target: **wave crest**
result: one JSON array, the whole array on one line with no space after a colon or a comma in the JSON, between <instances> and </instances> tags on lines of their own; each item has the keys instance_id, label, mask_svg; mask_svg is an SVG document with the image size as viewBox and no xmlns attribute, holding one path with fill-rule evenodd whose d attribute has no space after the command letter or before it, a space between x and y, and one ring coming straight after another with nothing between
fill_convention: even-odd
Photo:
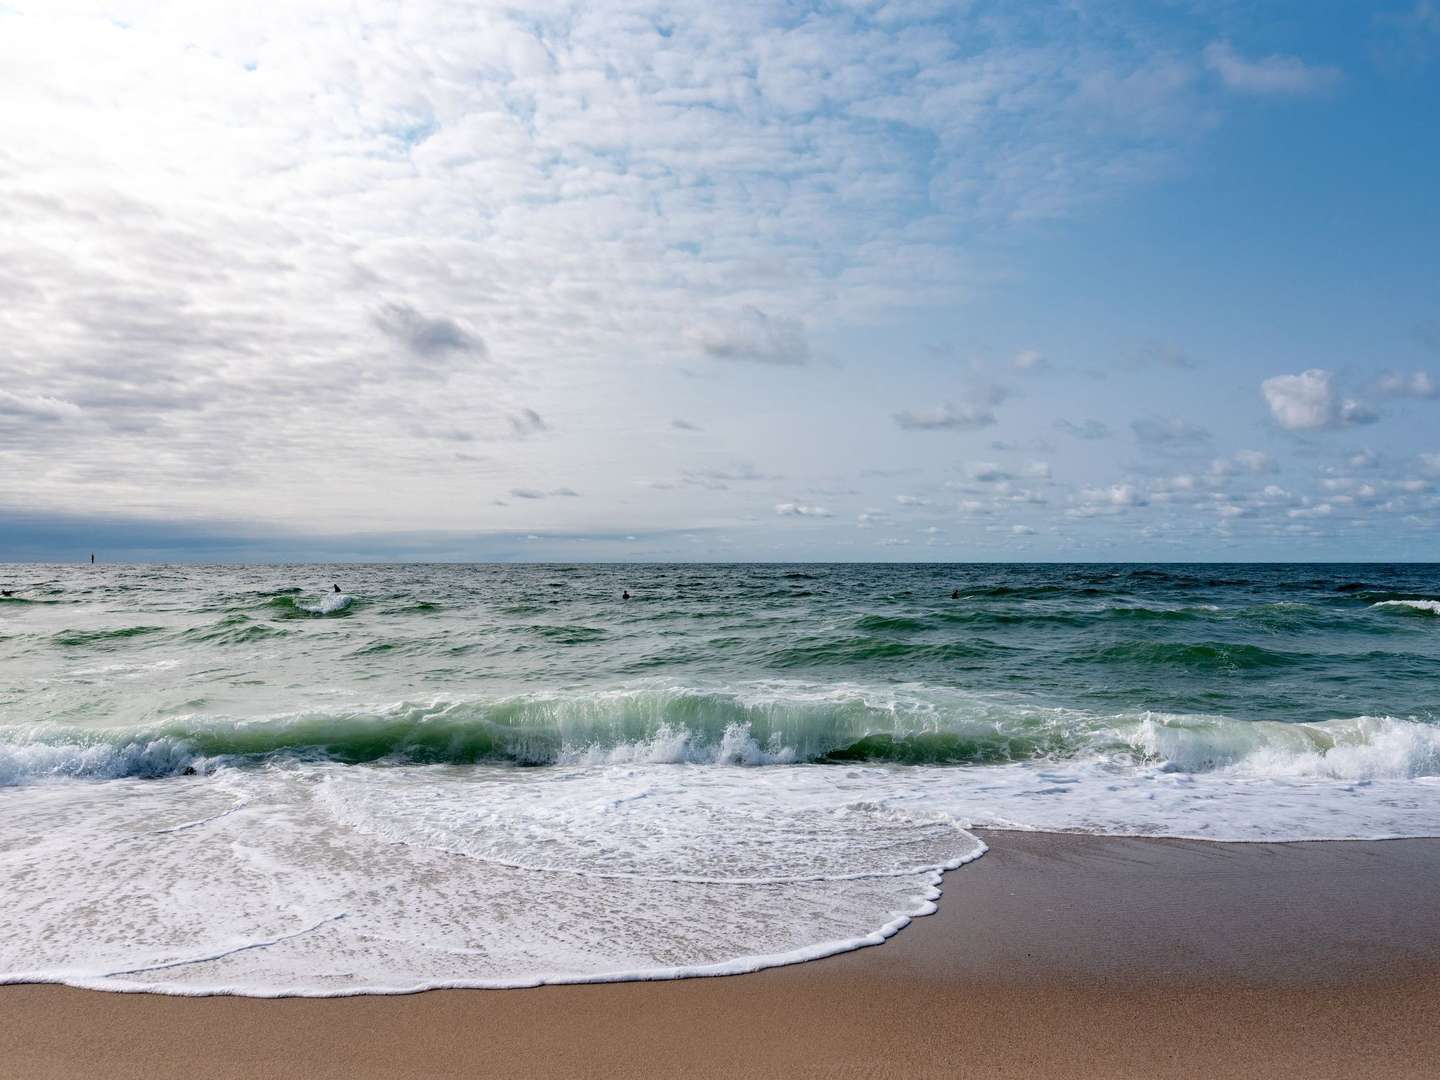
<instances>
[{"instance_id":1,"label":"wave crest","mask_svg":"<svg viewBox=\"0 0 1440 1080\"><path fill-rule=\"evenodd\" d=\"M933 691L903 694L863 688L769 688L747 692L649 687L566 695L525 695L487 700L412 703L246 719L196 715L136 727L83 729L47 724L0 728L0 785L54 777L96 778L165 776L297 759L345 764L466 764L484 762L581 766L632 763L735 765L885 763L896 765L981 765L1088 760L1186 773L1225 771L1248 775L1368 779L1440 775L1440 727L1413 719L1369 715L1307 724L1241 720L1213 715L1134 712L1103 714L1072 709L1030 707Z\"/></svg>"}]
</instances>

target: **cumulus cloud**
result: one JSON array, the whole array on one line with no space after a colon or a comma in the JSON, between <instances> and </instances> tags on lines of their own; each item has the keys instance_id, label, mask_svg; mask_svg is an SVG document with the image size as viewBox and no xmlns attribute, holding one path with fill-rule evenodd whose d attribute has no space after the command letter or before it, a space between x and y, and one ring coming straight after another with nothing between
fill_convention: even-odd
<instances>
[{"instance_id":1,"label":"cumulus cloud","mask_svg":"<svg viewBox=\"0 0 1440 1080\"><path fill-rule=\"evenodd\" d=\"M1309 369L1299 374L1275 376L1262 381L1261 390L1276 423L1285 430L1298 431L1330 429L1371 422L1377 418L1375 413L1363 403L1338 395L1333 385L1333 373L1323 369Z\"/></svg>"},{"instance_id":2,"label":"cumulus cloud","mask_svg":"<svg viewBox=\"0 0 1440 1080\"><path fill-rule=\"evenodd\" d=\"M1204 50L1205 63L1229 89L1245 93L1274 96L1306 96L1326 91L1336 86L1341 80L1341 72L1335 67L1311 65L1296 57L1278 54L1252 59L1242 57L1228 41L1215 41Z\"/></svg>"},{"instance_id":3,"label":"cumulus cloud","mask_svg":"<svg viewBox=\"0 0 1440 1080\"><path fill-rule=\"evenodd\" d=\"M1122 483L1106 487L1082 489L1076 501L1076 505L1068 512L1073 516L1083 517L1111 513L1121 513L1136 508L1148 506L1151 500L1146 493L1132 484Z\"/></svg>"},{"instance_id":4,"label":"cumulus cloud","mask_svg":"<svg viewBox=\"0 0 1440 1080\"><path fill-rule=\"evenodd\" d=\"M8 98L0 116L0 371L0 506L96 507L194 519L225 513L359 531L482 528L493 500L521 503L548 545L567 513L626 514L613 533L732 527L788 497L836 505L810 485L845 468L870 501L887 501L894 487L813 443L841 424L827 390L774 403L744 384L791 370L822 386L823 341L879 342L912 312L955 307L987 252L1012 248L1016 224L1062 218L1173 173L1222 106L1183 56L1199 29L1130 8L1094 21L1079 7L839 4L795 8L768 0L728 8L687 0L652 9L440 0L348 5L341 23L327 0L269 4L98 5L60 0L7 3L0 52ZM952 364L942 394L897 400L900 430L961 432L995 426L1004 389L969 384L982 368ZM1038 498L1041 476L1001 456L1005 470L964 513L999 515ZM690 416L708 390L705 414L734 418L702 439L665 438L665 460L635 432L645 417ZM855 451L888 471L929 471L888 443L923 452L927 440L886 431ZM712 456L718 441L761 462L787 461L788 485ZM1049 366L1029 348L992 364L1017 382ZM1017 416L1007 445L1040 455L1032 417ZM634 498L636 479L663 471L667 498ZM1104 423L1062 421L1058 429L1083 440L1108 437ZM546 478L563 476L588 498L568 498Z\"/></svg>"}]
</instances>

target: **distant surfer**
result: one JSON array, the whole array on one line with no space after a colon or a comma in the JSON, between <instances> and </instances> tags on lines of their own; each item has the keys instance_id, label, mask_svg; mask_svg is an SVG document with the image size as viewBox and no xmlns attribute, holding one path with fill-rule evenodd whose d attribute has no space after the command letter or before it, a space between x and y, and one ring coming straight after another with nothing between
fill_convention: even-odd
<instances>
[{"instance_id":1,"label":"distant surfer","mask_svg":"<svg viewBox=\"0 0 1440 1080\"><path fill-rule=\"evenodd\" d=\"M336 584L332 584L333 592L337 594L341 593L341 588Z\"/></svg>"},{"instance_id":2,"label":"distant surfer","mask_svg":"<svg viewBox=\"0 0 1440 1080\"><path fill-rule=\"evenodd\" d=\"M12 597L13 593L12 590L4 589L0 591L0 595L7 598Z\"/></svg>"},{"instance_id":3,"label":"distant surfer","mask_svg":"<svg viewBox=\"0 0 1440 1080\"><path fill-rule=\"evenodd\" d=\"M95 556L92 552L90 555L90 563L93 565L95 562Z\"/></svg>"},{"instance_id":4,"label":"distant surfer","mask_svg":"<svg viewBox=\"0 0 1440 1080\"><path fill-rule=\"evenodd\" d=\"M958 588L953 590L951 595L951 599L960 599L961 595Z\"/></svg>"},{"instance_id":5,"label":"distant surfer","mask_svg":"<svg viewBox=\"0 0 1440 1080\"><path fill-rule=\"evenodd\" d=\"M627 600L631 599L631 594L625 589L622 593L622 600Z\"/></svg>"}]
</instances>

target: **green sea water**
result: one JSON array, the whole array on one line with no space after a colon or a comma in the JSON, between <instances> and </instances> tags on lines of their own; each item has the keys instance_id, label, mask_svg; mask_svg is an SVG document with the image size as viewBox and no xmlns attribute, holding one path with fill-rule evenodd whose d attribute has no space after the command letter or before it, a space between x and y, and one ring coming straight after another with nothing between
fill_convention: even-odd
<instances>
[{"instance_id":1,"label":"green sea water","mask_svg":"<svg viewBox=\"0 0 1440 1080\"><path fill-rule=\"evenodd\" d=\"M1036 829L1253 841L1440 835L1440 567L1356 565L926 565L0 566L0 740L0 978L172 993L330 994L732 973L873 945L936 907L942 875L984 852L972 829Z\"/></svg>"}]
</instances>

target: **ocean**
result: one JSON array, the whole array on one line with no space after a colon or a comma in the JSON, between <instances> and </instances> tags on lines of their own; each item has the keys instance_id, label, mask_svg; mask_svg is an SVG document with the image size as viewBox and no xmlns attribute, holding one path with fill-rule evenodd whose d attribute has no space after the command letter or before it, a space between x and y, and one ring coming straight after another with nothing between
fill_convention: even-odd
<instances>
[{"instance_id":1,"label":"ocean","mask_svg":"<svg viewBox=\"0 0 1440 1080\"><path fill-rule=\"evenodd\" d=\"M745 972L879 943L939 900L942 878L1018 829L1256 841L1440 836L1440 565L567 565L265 566L0 566L0 981L47 981L110 989L247 995L397 993L442 986L488 987Z\"/></svg>"}]
</instances>

